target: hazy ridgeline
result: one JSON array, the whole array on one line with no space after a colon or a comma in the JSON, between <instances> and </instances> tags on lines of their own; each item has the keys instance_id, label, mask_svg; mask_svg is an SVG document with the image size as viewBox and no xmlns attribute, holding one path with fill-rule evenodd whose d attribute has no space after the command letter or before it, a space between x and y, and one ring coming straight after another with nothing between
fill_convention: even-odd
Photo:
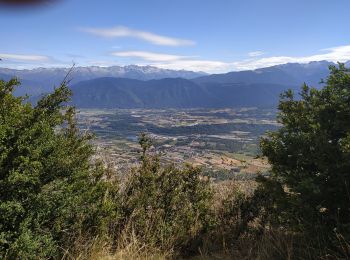
<instances>
[{"instance_id":1,"label":"hazy ridgeline","mask_svg":"<svg viewBox=\"0 0 350 260\"><path fill-rule=\"evenodd\" d=\"M17 97L13 94L19 82L15 79L0 82L0 258L11 259L87 259L109 258L116 259L212 258L263 259L345 259L350 257L349 233L350 219L350 73L341 63L338 67L331 67L330 75L321 90L304 86L298 98L290 91L285 92L280 98L278 120L282 127L266 135L261 141L262 156L267 158L271 166L270 175L249 181L230 181L214 183L201 175L202 170L188 165L161 165L158 152L151 149L152 143L146 135L140 135L139 165L119 179L120 173L114 171L109 161L99 154L91 143L91 134L79 130L76 123L74 109L65 105L72 93L64 83L51 94L43 96L34 107L22 97Z\"/></svg>"},{"instance_id":2,"label":"hazy ridgeline","mask_svg":"<svg viewBox=\"0 0 350 260\"><path fill-rule=\"evenodd\" d=\"M305 64L291 63L253 70L231 72L222 74L207 75L190 71L165 70L150 66L125 66L99 67L95 66L74 68L69 77L71 89L73 93L71 104L79 108L98 108L102 109L121 108L210 108L265 107L275 107L278 103L278 95L289 88L298 92L301 84L306 83L314 87L319 87L320 80L326 77L328 73L328 66L335 64L327 61L318 61ZM30 100L34 103L44 94L52 92L55 86L59 85L70 69L64 68L40 68L29 70L19 70L0 68L0 78L8 80L15 76L20 79L22 87L15 90L16 95L30 94Z\"/></svg>"}]
</instances>

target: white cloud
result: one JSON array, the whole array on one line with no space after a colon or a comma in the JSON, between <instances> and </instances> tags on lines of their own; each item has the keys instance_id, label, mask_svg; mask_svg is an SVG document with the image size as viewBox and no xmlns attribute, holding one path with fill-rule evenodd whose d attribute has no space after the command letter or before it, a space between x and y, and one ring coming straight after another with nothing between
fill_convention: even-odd
<instances>
[{"instance_id":1,"label":"white cloud","mask_svg":"<svg viewBox=\"0 0 350 260\"><path fill-rule=\"evenodd\" d=\"M230 63L227 63L219 61L192 59L197 56L182 56L169 54L148 52L144 51L126 51L124 52L113 52L112 55L120 57L128 57L141 59L150 63L149 65L155 66L160 68L169 69L181 70L182 69L187 70L200 71L204 71L217 72L229 69Z\"/></svg>"},{"instance_id":2,"label":"white cloud","mask_svg":"<svg viewBox=\"0 0 350 260\"><path fill-rule=\"evenodd\" d=\"M266 67L282 64L289 63L308 63L312 61L322 61L324 60L334 62L345 62L350 60L350 45L341 46L320 50L324 53L307 56L294 57L290 56L279 56L269 57L258 59L248 59L243 61L233 62L233 64L236 70L248 70Z\"/></svg>"},{"instance_id":3,"label":"white cloud","mask_svg":"<svg viewBox=\"0 0 350 260\"><path fill-rule=\"evenodd\" d=\"M145 31L131 29L127 27L121 26L110 28L80 28L80 30L88 33L103 37L111 38L120 37L131 37L140 39L157 45L174 46L182 46L195 45L195 42L190 40L174 38L160 35Z\"/></svg>"},{"instance_id":4,"label":"white cloud","mask_svg":"<svg viewBox=\"0 0 350 260\"><path fill-rule=\"evenodd\" d=\"M333 62L345 62L350 60L350 45L344 45L320 50L319 53L307 56L285 56L259 57L255 56L248 59L237 61L227 61L201 59L196 56L186 56L163 53L150 52L144 51L119 51L110 53L115 57L130 58L134 58L133 64L142 65L150 65L168 69L200 71L204 71L210 73L222 73L232 71L250 70L288 63L308 63L314 61L321 61L325 60ZM69 67L73 63L70 61L60 61L53 58L41 55L26 55L18 54L0 53L0 56L3 60L0 65L5 65L10 67L23 68L31 68L39 66L48 67ZM97 56L96 60L78 59L78 64L83 65L87 65L112 66L116 64L123 65L127 65L124 59L119 62L110 57L106 60L100 60Z\"/></svg>"},{"instance_id":5,"label":"white cloud","mask_svg":"<svg viewBox=\"0 0 350 260\"><path fill-rule=\"evenodd\" d=\"M215 60L208 60L194 59L193 56L180 56L176 55L155 53L140 51L119 52L113 53L113 55L123 57L130 57L139 58L150 63L150 65L168 69L181 69L197 71L203 71L211 73L221 73L231 71L251 70L261 68L277 65L288 63L308 63L314 61L322 61L324 60L334 62L345 62L350 60L350 45L345 45L321 50L321 53L308 56L292 57L294 56L275 56L263 58L257 58L257 54L252 58L240 61L227 62Z\"/></svg>"},{"instance_id":6,"label":"white cloud","mask_svg":"<svg viewBox=\"0 0 350 260\"><path fill-rule=\"evenodd\" d=\"M165 63L157 63L151 64L154 66L166 69L181 70L202 71L210 73L219 73L223 72L232 71L233 69L232 63L228 63L220 61L208 60L182 60L178 61Z\"/></svg>"},{"instance_id":7,"label":"white cloud","mask_svg":"<svg viewBox=\"0 0 350 260\"><path fill-rule=\"evenodd\" d=\"M125 51L121 52L113 52L112 55L120 57L127 57L140 58L146 61L156 62L173 61L180 60L188 58L187 56L182 56L167 54L150 52L142 51Z\"/></svg>"},{"instance_id":8,"label":"white cloud","mask_svg":"<svg viewBox=\"0 0 350 260\"><path fill-rule=\"evenodd\" d=\"M0 53L0 58L4 60L4 61L8 60L13 61L17 61L36 62L41 62L48 61L49 59L49 57L41 55L30 55L14 54L4 53Z\"/></svg>"},{"instance_id":9,"label":"white cloud","mask_svg":"<svg viewBox=\"0 0 350 260\"><path fill-rule=\"evenodd\" d=\"M4 53L0 53L0 59L2 59L0 62L0 66L9 68L18 69L31 69L41 67L45 67L49 68L56 67L71 67L73 63L72 61L64 61L56 59L50 56L31 54L24 54ZM75 54L66 54L67 57Z\"/></svg>"},{"instance_id":10,"label":"white cloud","mask_svg":"<svg viewBox=\"0 0 350 260\"><path fill-rule=\"evenodd\" d=\"M254 52L250 52L249 51L248 56L253 57L262 56L260 55L266 54L264 52L260 51L252 51Z\"/></svg>"}]
</instances>

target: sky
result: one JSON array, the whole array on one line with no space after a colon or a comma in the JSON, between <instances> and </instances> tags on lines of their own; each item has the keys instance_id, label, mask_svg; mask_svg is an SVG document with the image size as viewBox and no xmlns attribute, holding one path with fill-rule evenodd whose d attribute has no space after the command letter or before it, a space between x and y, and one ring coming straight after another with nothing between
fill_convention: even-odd
<instances>
[{"instance_id":1,"label":"sky","mask_svg":"<svg viewBox=\"0 0 350 260\"><path fill-rule=\"evenodd\" d=\"M81 66L150 65L168 69L201 71L215 73L253 69L291 62L304 63L323 60L344 62L350 60L350 31L349 20L350 0L88 0L57 0L48 4L23 8L0 5L0 67L27 69L39 67L68 67L74 64Z\"/></svg>"}]
</instances>

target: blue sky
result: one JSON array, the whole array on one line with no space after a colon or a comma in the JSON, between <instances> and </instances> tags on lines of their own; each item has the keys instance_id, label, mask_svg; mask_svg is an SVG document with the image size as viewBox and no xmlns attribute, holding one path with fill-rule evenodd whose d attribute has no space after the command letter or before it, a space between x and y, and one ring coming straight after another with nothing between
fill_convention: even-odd
<instances>
[{"instance_id":1,"label":"blue sky","mask_svg":"<svg viewBox=\"0 0 350 260\"><path fill-rule=\"evenodd\" d=\"M289 62L307 62L315 60L345 61L350 59L350 33L349 20L350 0L344 0L127 0L58 0L54 3L46 6L22 9L0 6L0 56L3 60L0 66L14 68L55 67L70 66L73 62L80 66L88 66L92 65L103 66L136 64L141 65L152 65L164 68L214 72L221 72L259 68Z\"/></svg>"}]
</instances>

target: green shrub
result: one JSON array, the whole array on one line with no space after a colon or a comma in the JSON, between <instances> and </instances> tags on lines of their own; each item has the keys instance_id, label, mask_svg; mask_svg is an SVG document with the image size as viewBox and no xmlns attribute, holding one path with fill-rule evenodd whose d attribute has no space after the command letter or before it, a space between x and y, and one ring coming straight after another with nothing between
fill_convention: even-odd
<instances>
[{"instance_id":1,"label":"green shrub","mask_svg":"<svg viewBox=\"0 0 350 260\"><path fill-rule=\"evenodd\" d=\"M0 80L0 258L19 258L23 259L57 257L63 254L63 250L72 246L77 237L92 236L100 232L105 217L114 207L110 200L103 199L106 192L112 188L110 184L102 180L102 165L92 164L91 157L94 153L94 149L89 143L91 136L79 133L74 120L74 108L62 106L69 98L70 92L64 83L51 94L44 97L34 107L30 104L25 102L25 98L13 96L13 90L20 84L15 78L7 82Z\"/></svg>"},{"instance_id":2,"label":"green shrub","mask_svg":"<svg viewBox=\"0 0 350 260\"><path fill-rule=\"evenodd\" d=\"M208 179L202 178L200 169L191 167L187 165L182 168L177 168L173 165L161 166L158 154L153 155L149 154L149 150L151 143L149 138L143 134L140 139L140 144L142 148L141 165L133 170L122 195L123 201L124 225L128 225L135 232L136 236L140 238L147 244L166 249L170 249L183 246L195 236L198 232L206 227L208 219L207 218L211 200L211 190Z\"/></svg>"},{"instance_id":3,"label":"green shrub","mask_svg":"<svg viewBox=\"0 0 350 260\"><path fill-rule=\"evenodd\" d=\"M272 167L270 179L260 178L265 191L269 196L270 208L272 217L285 227L296 231L315 236L332 247L332 242L328 241L340 233L348 242L350 238L350 197L349 193L350 173L350 72L342 63L339 67L331 66L329 75L322 89L309 88L306 84L302 89L300 97L296 99L291 91L287 91L281 96L278 119L282 126L278 131L269 133L267 137L262 139L261 144L262 154L267 157Z\"/></svg>"}]
</instances>

